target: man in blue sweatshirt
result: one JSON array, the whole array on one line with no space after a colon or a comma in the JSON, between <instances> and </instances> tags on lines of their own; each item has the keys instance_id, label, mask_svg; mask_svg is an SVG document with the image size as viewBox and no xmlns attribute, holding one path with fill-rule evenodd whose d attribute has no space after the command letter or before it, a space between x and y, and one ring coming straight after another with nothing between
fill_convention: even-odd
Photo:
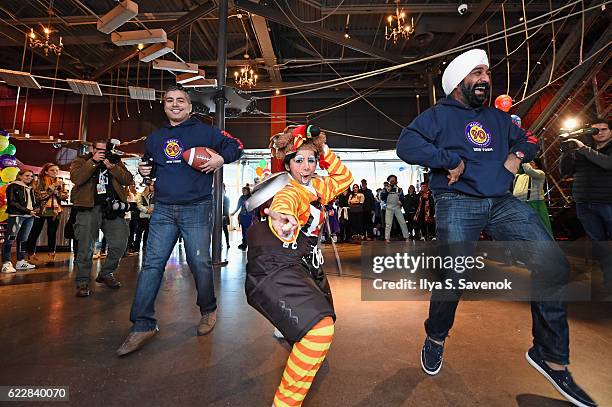
<instances>
[{"instance_id":1,"label":"man in blue sweatshirt","mask_svg":"<svg viewBox=\"0 0 612 407\"><path fill-rule=\"evenodd\" d=\"M546 261L544 275L564 284L569 275L569 267L561 251L541 224L535 211L515 198L510 191L514 176L523 162L531 162L537 151L536 139L514 124L508 114L494 108L484 107L490 91L490 78L488 58L485 51L474 49L459 55L448 66L443 75L442 82L446 97L414 119L402 132L397 145L397 155L409 164L418 164L432 169L430 184L436 203L436 228L438 240L442 242L478 241L481 232L485 231L496 240L533 242L525 246L526 251L544 247L545 252L533 256ZM558 295L545 301L533 301L531 305L533 324L533 346L526 354L528 362L549 380L561 394L574 404L580 406L596 406L595 402L574 382L567 368L569 361L569 331L566 312L566 303ZM451 293L433 289L428 318L425 322L427 336L421 354L421 365L426 374L435 375L442 369L444 342L452 326L461 292L456 290ZM445 270L445 275L455 274L453 270Z\"/></svg>"},{"instance_id":2,"label":"man in blue sweatshirt","mask_svg":"<svg viewBox=\"0 0 612 407\"><path fill-rule=\"evenodd\" d=\"M202 123L195 118L190 117L192 108L190 97L185 91L176 87L169 87L164 94L164 107L169 123L149 136L146 141L146 150L143 162L138 168L141 175L155 177L156 204L150 220L147 249L138 281L130 316L133 326L129 334L117 352L118 356L126 355L140 348L158 332L154 305L162 280L166 264L180 234L184 239L187 262L195 280L198 295L197 302L202 316L197 330L198 335L205 335L213 329L216 321L216 300L214 290L210 246L212 215L212 186L214 170L238 159L242 153L242 143L225 132ZM187 164L182 158L183 151L199 146L208 147L216 152L198 171Z\"/></svg>"}]
</instances>

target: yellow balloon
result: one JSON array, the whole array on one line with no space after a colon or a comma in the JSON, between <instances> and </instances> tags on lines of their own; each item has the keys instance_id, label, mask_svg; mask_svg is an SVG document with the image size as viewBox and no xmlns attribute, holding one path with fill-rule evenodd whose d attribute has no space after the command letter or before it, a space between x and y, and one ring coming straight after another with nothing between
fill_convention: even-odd
<instances>
[{"instance_id":1,"label":"yellow balloon","mask_svg":"<svg viewBox=\"0 0 612 407\"><path fill-rule=\"evenodd\" d=\"M3 182L11 182L15 180L19 172L19 168L15 167L5 167L0 173L0 178L1 178Z\"/></svg>"},{"instance_id":2,"label":"yellow balloon","mask_svg":"<svg viewBox=\"0 0 612 407\"><path fill-rule=\"evenodd\" d=\"M0 222L3 222L8 219L8 214L5 212L1 213L0 214Z\"/></svg>"},{"instance_id":3,"label":"yellow balloon","mask_svg":"<svg viewBox=\"0 0 612 407\"><path fill-rule=\"evenodd\" d=\"M9 142L8 138L4 136L0 136L0 151L1 151L7 148L10 143Z\"/></svg>"}]
</instances>

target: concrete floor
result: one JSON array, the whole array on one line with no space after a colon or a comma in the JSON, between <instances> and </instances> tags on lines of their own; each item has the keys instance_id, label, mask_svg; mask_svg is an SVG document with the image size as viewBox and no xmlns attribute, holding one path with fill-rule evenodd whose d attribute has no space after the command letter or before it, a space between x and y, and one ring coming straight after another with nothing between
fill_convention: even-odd
<instances>
[{"instance_id":1,"label":"concrete floor","mask_svg":"<svg viewBox=\"0 0 612 407\"><path fill-rule=\"evenodd\" d=\"M139 255L123 259L117 276L124 286L116 292L96 284L92 297L75 298L71 260L65 252L52 267L41 267L34 271L0 276L0 385L61 385L70 387L70 406L270 406L288 354L287 347L272 338L273 327L246 303L244 292L244 263L247 256L233 246L228 252L229 265L221 270L216 279L219 308L217 325L213 333L205 337L196 336L195 327L199 319L193 282L180 245L175 248L157 302L161 333L141 351L122 359L115 357L114 352L130 329L129 312L140 262ZM467 301L460 305L455 326L447 342L444 368L437 377L429 377L420 370L419 355L424 337L423 322L427 313L427 302L361 302L360 280L348 272L344 277L330 276L338 318L335 339L328 357L328 365L320 371L306 401L307 406L562 406L566 405L550 384L525 362L524 354L531 344L529 307L527 303ZM570 304L572 371L577 381L603 406L612 406L612 303ZM341 257L349 263L359 252L357 245L340 246ZM327 264L332 265L331 251L327 250Z\"/></svg>"}]
</instances>

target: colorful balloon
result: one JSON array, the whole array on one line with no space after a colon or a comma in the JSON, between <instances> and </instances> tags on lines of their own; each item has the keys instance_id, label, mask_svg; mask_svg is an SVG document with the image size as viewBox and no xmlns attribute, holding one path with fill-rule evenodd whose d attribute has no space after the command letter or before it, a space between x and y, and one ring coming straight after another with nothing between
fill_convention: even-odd
<instances>
[{"instance_id":1,"label":"colorful balloon","mask_svg":"<svg viewBox=\"0 0 612 407\"><path fill-rule=\"evenodd\" d=\"M265 159L261 159L259 162L259 167L264 168L267 166L267 161Z\"/></svg>"},{"instance_id":2,"label":"colorful balloon","mask_svg":"<svg viewBox=\"0 0 612 407\"><path fill-rule=\"evenodd\" d=\"M0 151L0 155L9 155L14 156L16 153L16 148L13 144L9 144L4 150Z\"/></svg>"},{"instance_id":3,"label":"colorful balloon","mask_svg":"<svg viewBox=\"0 0 612 407\"><path fill-rule=\"evenodd\" d=\"M256 174L259 176L261 176L263 172L263 169L261 167L257 167L256 170Z\"/></svg>"},{"instance_id":4,"label":"colorful balloon","mask_svg":"<svg viewBox=\"0 0 612 407\"><path fill-rule=\"evenodd\" d=\"M513 123L520 128L522 128L522 120L518 115L512 114L511 117Z\"/></svg>"},{"instance_id":5,"label":"colorful balloon","mask_svg":"<svg viewBox=\"0 0 612 407\"><path fill-rule=\"evenodd\" d=\"M512 98L508 95L504 94L499 96L495 99L495 107L505 112L508 112L512 106Z\"/></svg>"},{"instance_id":6,"label":"colorful balloon","mask_svg":"<svg viewBox=\"0 0 612 407\"><path fill-rule=\"evenodd\" d=\"M4 168L5 167L13 167L17 165L17 159L10 155L6 154L1 156L0 157L0 167Z\"/></svg>"},{"instance_id":7,"label":"colorful balloon","mask_svg":"<svg viewBox=\"0 0 612 407\"><path fill-rule=\"evenodd\" d=\"M3 222L7 220L9 216L6 212L2 212L1 214L0 212L0 222Z\"/></svg>"},{"instance_id":8,"label":"colorful balloon","mask_svg":"<svg viewBox=\"0 0 612 407\"><path fill-rule=\"evenodd\" d=\"M7 148L9 145L10 144L8 138L5 136L0 136L0 151L1 151Z\"/></svg>"},{"instance_id":9,"label":"colorful balloon","mask_svg":"<svg viewBox=\"0 0 612 407\"><path fill-rule=\"evenodd\" d=\"M11 182L15 180L19 172L19 168L15 167L6 167L0 171L0 178L5 182Z\"/></svg>"}]
</instances>

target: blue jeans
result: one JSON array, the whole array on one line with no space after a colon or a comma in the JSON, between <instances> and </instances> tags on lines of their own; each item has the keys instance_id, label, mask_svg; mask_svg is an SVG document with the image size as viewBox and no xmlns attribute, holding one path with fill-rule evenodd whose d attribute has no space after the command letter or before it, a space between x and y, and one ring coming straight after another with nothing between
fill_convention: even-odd
<instances>
[{"instance_id":1,"label":"blue jeans","mask_svg":"<svg viewBox=\"0 0 612 407\"><path fill-rule=\"evenodd\" d=\"M612 286L612 248L610 243L612 240L612 203L576 203L576 213L588 237L593 243L593 257L599 261L604 278L604 282L608 285Z\"/></svg>"},{"instance_id":2,"label":"blue jeans","mask_svg":"<svg viewBox=\"0 0 612 407\"><path fill-rule=\"evenodd\" d=\"M6 236L6 240L3 246L2 261L6 262L10 261L12 244L16 240L16 255L17 261L25 259L25 245L34 221L34 217L28 216L9 216L7 221Z\"/></svg>"},{"instance_id":3,"label":"blue jeans","mask_svg":"<svg viewBox=\"0 0 612 407\"><path fill-rule=\"evenodd\" d=\"M543 226L536 212L531 207L520 201L511 194L496 198L479 198L456 193L444 193L436 196L436 227L438 242L448 242L477 241L482 231L499 241L518 241L541 242L525 245L525 251L533 250L533 257L539 260L541 266L546 269L543 275L566 282L569 277L569 265L560 249ZM533 345L536 351L546 361L562 364L569 364L569 331L566 312L566 302L557 297L544 301L531 301ZM448 297L448 292L433 289L430 304L429 317L425 322L425 328L428 336L435 340L442 341L446 338L453 324L457 307L461 292L455 292L455 300L440 300ZM537 247L546 247L546 253L541 253ZM483 331L483 340L486 340L486 331Z\"/></svg>"},{"instance_id":4,"label":"blue jeans","mask_svg":"<svg viewBox=\"0 0 612 407\"><path fill-rule=\"evenodd\" d=\"M215 310L217 306L214 290L210 250L212 215L212 197L201 202L187 205L171 205L156 203L153 213L150 219L147 247L142 269L139 273L135 295L131 310L130 319L133 323L132 331L141 332L154 330L158 322L155 318L155 302L162 280L166 264L178 239L179 233L183 235L187 262L194 277L198 296L197 303L202 314Z\"/></svg>"},{"instance_id":5,"label":"blue jeans","mask_svg":"<svg viewBox=\"0 0 612 407\"><path fill-rule=\"evenodd\" d=\"M612 241L612 203L576 203L576 213L578 218L582 224L589 239L593 241Z\"/></svg>"}]
</instances>

